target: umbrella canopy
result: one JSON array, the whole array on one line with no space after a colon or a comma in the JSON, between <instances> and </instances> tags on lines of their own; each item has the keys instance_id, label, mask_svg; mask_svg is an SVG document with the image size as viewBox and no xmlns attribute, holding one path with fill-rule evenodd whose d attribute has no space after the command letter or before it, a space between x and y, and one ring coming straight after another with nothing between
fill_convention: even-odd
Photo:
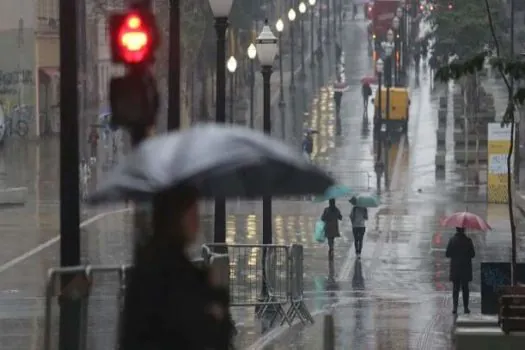
<instances>
[{"instance_id":1,"label":"umbrella canopy","mask_svg":"<svg viewBox=\"0 0 525 350\"><path fill-rule=\"evenodd\" d=\"M351 194L355 192L350 188L344 185L339 184L330 187L325 191L323 195L317 196L314 201L318 202L322 202L327 201L331 199L335 199L351 195Z\"/></svg>"},{"instance_id":2,"label":"umbrella canopy","mask_svg":"<svg viewBox=\"0 0 525 350\"><path fill-rule=\"evenodd\" d=\"M298 152L281 142L249 128L220 126L216 124L208 124L151 138L143 142L134 150L111 172L89 199L92 204L130 199L135 200L148 200L154 194L183 185L196 187L202 197L250 197L319 194L335 183L331 177L321 169L308 161Z\"/></svg>"},{"instance_id":3,"label":"umbrella canopy","mask_svg":"<svg viewBox=\"0 0 525 350\"><path fill-rule=\"evenodd\" d=\"M373 76L366 76L368 77L363 77L361 80L361 84L376 84L377 82L377 78Z\"/></svg>"},{"instance_id":4,"label":"umbrella canopy","mask_svg":"<svg viewBox=\"0 0 525 350\"><path fill-rule=\"evenodd\" d=\"M380 204L380 198L373 194L360 194L358 195L353 197L349 200L352 205L362 207L369 208L374 208L379 206Z\"/></svg>"},{"instance_id":5,"label":"umbrella canopy","mask_svg":"<svg viewBox=\"0 0 525 350\"><path fill-rule=\"evenodd\" d=\"M333 84L333 88L334 92L344 92L348 90L349 88L347 82L336 82Z\"/></svg>"},{"instance_id":6,"label":"umbrella canopy","mask_svg":"<svg viewBox=\"0 0 525 350\"><path fill-rule=\"evenodd\" d=\"M483 219L479 216L469 212L465 211L463 212L457 212L447 217L442 218L440 221L441 225L447 227L458 227L475 230L486 231L491 230L490 225Z\"/></svg>"}]
</instances>

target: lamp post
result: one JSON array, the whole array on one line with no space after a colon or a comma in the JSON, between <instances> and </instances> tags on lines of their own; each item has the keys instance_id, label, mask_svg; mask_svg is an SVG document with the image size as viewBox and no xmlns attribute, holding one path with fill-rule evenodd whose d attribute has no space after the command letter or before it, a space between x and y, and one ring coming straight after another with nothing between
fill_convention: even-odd
<instances>
[{"instance_id":1,"label":"lamp post","mask_svg":"<svg viewBox=\"0 0 525 350\"><path fill-rule=\"evenodd\" d=\"M392 21L393 32L394 36L394 53L393 57L394 61L394 84L396 87L399 83L398 78L398 66L399 44L399 35L400 19L396 16L395 16Z\"/></svg>"},{"instance_id":2,"label":"lamp post","mask_svg":"<svg viewBox=\"0 0 525 350\"><path fill-rule=\"evenodd\" d=\"M291 90L295 89L295 81L294 72L295 70L294 53L295 40L294 35L294 25L293 23L296 18L296 13L294 9L290 9L288 13L288 18L290 23L290 27L291 45L290 43L291 49L291 75L290 88Z\"/></svg>"},{"instance_id":3,"label":"lamp post","mask_svg":"<svg viewBox=\"0 0 525 350\"><path fill-rule=\"evenodd\" d=\"M301 77L303 80L306 76L305 69L305 42L304 23L305 15L307 7L306 6L304 2L301 2L298 7L298 8L300 15L300 23L301 45Z\"/></svg>"},{"instance_id":4,"label":"lamp post","mask_svg":"<svg viewBox=\"0 0 525 350\"><path fill-rule=\"evenodd\" d=\"M316 0L308 0L308 2L310 6L310 49L311 52L310 65L312 67L315 65L314 54L315 53L314 48L314 14L315 10Z\"/></svg>"},{"instance_id":5,"label":"lamp post","mask_svg":"<svg viewBox=\"0 0 525 350\"><path fill-rule=\"evenodd\" d=\"M227 64L227 68L230 73L230 79L229 108L229 122L233 125L234 119L234 74L237 68L237 62L234 56L232 56L228 59Z\"/></svg>"},{"instance_id":6,"label":"lamp post","mask_svg":"<svg viewBox=\"0 0 525 350\"><path fill-rule=\"evenodd\" d=\"M271 90L270 81L273 65L278 49L278 40L272 32L268 24L268 20L265 20L265 24L256 41L258 56L261 66L261 71L263 79L263 131L269 135L271 132ZM262 216L263 226L263 244L272 244L272 200L270 196L263 196L263 212ZM266 248L263 251L263 267L262 294L265 298L267 294L266 275Z\"/></svg>"},{"instance_id":7,"label":"lamp post","mask_svg":"<svg viewBox=\"0 0 525 350\"><path fill-rule=\"evenodd\" d=\"M225 123L226 119L226 67L226 30L228 26L228 18L232 6L233 0L209 0L211 9L215 20L215 27L217 35L216 66L216 123ZM214 230L214 242L219 243L224 243L226 238L226 203L225 198L216 197L215 201Z\"/></svg>"},{"instance_id":8,"label":"lamp post","mask_svg":"<svg viewBox=\"0 0 525 350\"><path fill-rule=\"evenodd\" d=\"M382 154L381 142L382 122L382 92L381 94L382 86L382 77L384 68L384 64L383 59L379 58L376 63L376 68L378 79L378 92L377 96L379 109L378 107L375 113L376 113L374 120L374 134L376 139L377 151L376 162L375 167L377 183L377 188L379 192L380 189L381 175L383 171Z\"/></svg>"},{"instance_id":9,"label":"lamp post","mask_svg":"<svg viewBox=\"0 0 525 350\"><path fill-rule=\"evenodd\" d=\"M405 30L406 26L405 25L404 7L399 7L396 11L396 17L400 18L399 33L399 43L400 67L399 66L400 73L404 72L405 58L405 49L406 45L405 38Z\"/></svg>"},{"instance_id":10,"label":"lamp post","mask_svg":"<svg viewBox=\"0 0 525 350\"><path fill-rule=\"evenodd\" d=\"M394 48L394 33L392 29L387 30L387 41L381 43L382 48L384 53L384 57L386 61L384 76L384 81L386 86L391 86L392 82L392 55Z\"/></svg>"},{"instance_id":11,"label":"lamp post","mask_svg":"<svg viewBox=\"0 0 525 350\"><path fill-rule=\"evenodd\" d=\"M318 44L319 56L321 56L323 51L322 49L323 39L323 15L321 9L321 7L322 9L321 4L318 8L319 26L317 32L318 40Z\"/></svg>"},{"instance_id":12,"label":"lamp post","mask_svg":"<svg viewBox=\"0 0 525 350\"><path fill-rule=\"evenodd\" d=\"M330 4L331 0L326 0L326 43L329 44L331 43L330 26Z\"/></svg>"},{"instance_id":13,"label":"lamp post","mask_svg":"<svg viewBox=\"0 0 525 350\"><path fill-rule=\"evenodd\" d=\"M252 43L248 46L247 53L248 57L250 60L250 120L249 122L250 128L254 129L254 91L255 81L254 60L255 58L257 53L255 45Z\"/></svg>"},{"instance_id":14,"label":"lamp post","mask_svg":"<svg viewBox=\"0 0 525 350\"><path fill-rule=\"evenodd\" d=\"M280 17L277 21L275 26L278 33L278 38L279 60L279 69L280 89L279 106L282 107L286 106L285 105L284 96L284 79L283 66L283 62L282 55L283 57L282 44L282 33L284 29L284 23Z\"/></svg>"}]
</instances>

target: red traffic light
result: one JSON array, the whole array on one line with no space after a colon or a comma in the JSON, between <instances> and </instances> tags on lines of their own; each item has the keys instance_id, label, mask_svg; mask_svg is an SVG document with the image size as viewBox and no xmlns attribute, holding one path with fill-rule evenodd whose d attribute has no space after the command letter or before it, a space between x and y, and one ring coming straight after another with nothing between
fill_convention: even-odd
<instances>
[{"instance_id":1,"label":"red traffic light","mask_svg":"<svg viewBox=\"0 0 525 350\"><path fill-rule=\"evenodd\" d=\"M112 59L114 63L122 63L132 65L152 62L154 58L154 52L158 45L158 31L154 17L151 13L143 11L135 11L123 14L115 14L110 17L110 30L112 54Z\"/></svg>"}]
</instances>

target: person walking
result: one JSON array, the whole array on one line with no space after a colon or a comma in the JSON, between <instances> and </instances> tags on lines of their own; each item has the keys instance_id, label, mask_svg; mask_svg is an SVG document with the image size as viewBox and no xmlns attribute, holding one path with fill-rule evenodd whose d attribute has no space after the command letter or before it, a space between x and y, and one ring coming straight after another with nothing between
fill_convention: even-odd
<instances>
[{"instance_id":1,"label":"person walking","mask_svg":"<svg viewBox=\"0 0 525 350\"><path fill-rule=\"evenodd\" d=\"M450 259L450 274L449 278L453 285L453 314L457 314L458 303L459 299L459 291L462 290L464 313L469 315L469 284L472 280L472 259L474 258L475 254L474 246L472 240L465 233L465 228L456 227L456 233L448 242L446 250L446 257Z\"/></svg>"},{"instance_id":2,"label":"person walking","mask_svg":"<svg viewBox=\"0 0 525 350\"><path fill-rule=\"evenodd\" d=\"M196 242L199 230L198 193L196 189L181 186L156 195L155 199L160 204L153 212L155 224L151 231L141 233L141 239L136 239L134 253L134 265L129 276L122 315L122 323L119 333L119 344L121 349L132 350L156 349L215 350L229 350L233 344L235 330L229 310L229 290L221 283L219 271L213 267L203 268L195 266L187 255L188 248Z\"/></svg>"},{"instance_id":3,"label":"person walking","mask_svg":"<svg viewBox=\"0 0 525 350\"><path fill-rule=\"evenodd\" d=\"M325 224L325 235L327 239L328 243L329 251L329 259L333 259L333 255L334 243L335 238L340 237L339 226L339 221L342 220L342 215L340 211L336 206L335 199L329 199L329 206L324 209L321 219Z\"/></svg>"},{"instance_id":4,"label":"person walking","mask_svg":"<svg viewBox=\"0 0 525 350\"><path fill-rule=\"evenodd\" d=\"M368 213L367 208L358 206L357 204L357 200L354 196L350 201L353 206L352 210L350 214L350 220L351 220L354 239L354 243L356 255L358 259L360 259L362 250L363 244L364 235L366 230L366 222L368 219Z\"/></svg>"},{"instance_id":5,"label":"person walking","mask_svg":"<svg viewBox=\"0 0 525 350\"><path fill-rule=\"evenodd\" d=\"M370 85L369 83L365 81L362 85L363 109L364 107L363 115L364 117L368 117L368 105L369 99L372 94L372 90Z\"/></svg>"}]
</instances>

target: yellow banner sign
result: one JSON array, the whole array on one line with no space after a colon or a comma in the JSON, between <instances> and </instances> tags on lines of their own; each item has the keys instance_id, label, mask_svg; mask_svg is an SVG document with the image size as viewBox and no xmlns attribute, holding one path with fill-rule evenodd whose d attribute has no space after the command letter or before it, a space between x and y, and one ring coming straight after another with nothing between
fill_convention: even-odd
<instances>
[{"instance_id":1,"label":"yellow banner sign","mask_svg":"<svg viewBox=\"0 0 525 350\"><path fill-rule=\"evenodd\" d=\"M511 130L510 127L501 127L500 123L488 123L488 150L487 189L487 201L490 203L496 203L503 204L508 202L508 177L507 157L510 145Z\"/></svg>"}]
</instances>

